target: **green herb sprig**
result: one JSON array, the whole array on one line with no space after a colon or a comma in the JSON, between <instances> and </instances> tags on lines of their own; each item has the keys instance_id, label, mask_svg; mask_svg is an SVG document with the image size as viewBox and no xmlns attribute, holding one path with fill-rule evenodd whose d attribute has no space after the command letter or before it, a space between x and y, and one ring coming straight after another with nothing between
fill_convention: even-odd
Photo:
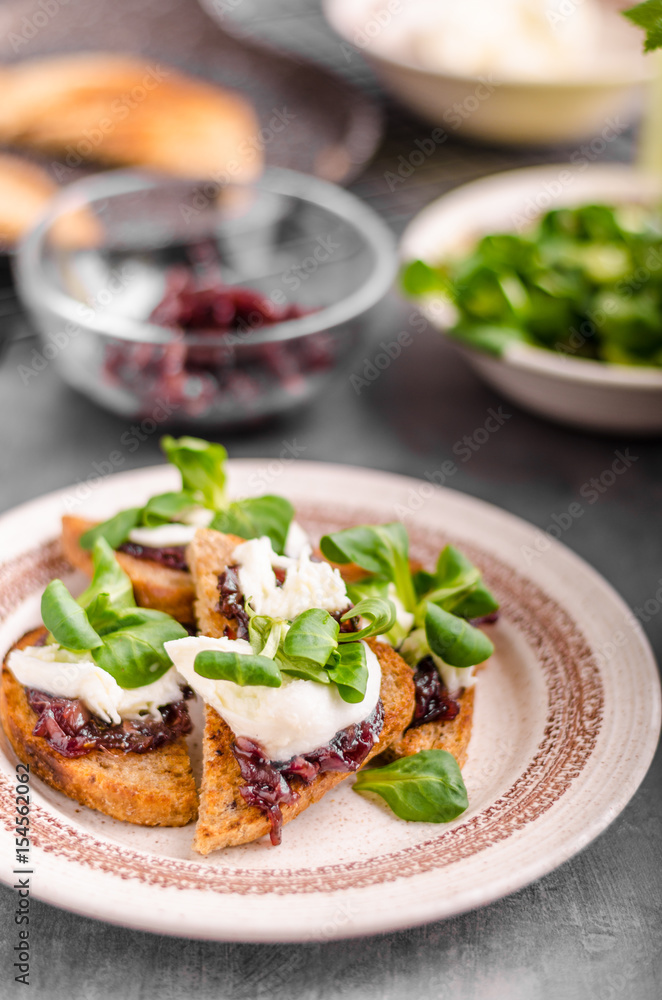
<instances>
[{"instance_id":1,"label":"green herb sprig","mask_svg":"<svg viewBox=\"0 0 662 1000\"><path fill-rule=\"evenodd\" d=\"M408 264L402 274L403 287L411 297L441 296L454 305L455 317L448 330L448 334L479 350L500 356L514 345L526 344L574 357L628 365L662 366L662 327L658 319L662 308L662 281L659 275L659 262L662 257L662 223L659 212L635 205L588 204L575 208L558 208L547 212L520 233L498 232L483 236L468 254L432 266L420 260ZM660 23L650 29L651 47L662 44L662 0L650 0L641 9L655 3ZM649 275L643 285L638 275Z\"/></svg>"},{"instance_id":2,"label":"green herb sprig","mask_svg":"<svg viewBox=\"0 0 662 1000\"><path fill-rule=\"evenodd\" d=\"M249 632L253 653L240 654L218 650L205 650L197 655L194 664L195 671L205 677L232 681L242 686L262 685L280 687L283 674L324 684L335 684L342 699L349 703L358 703L364 699L367 685L368 673L365 647L361 640L387 632L395 620L395 608L391 602L372 598L358 603L341 617L341 622L357 615L367 620L368 624L358 632L341 632L339 623L325 609L313 608L300 613L290 624L265 616L252 615Z\"/></svg>"},{"instance_id":3,"label":"green herb sprig","mask_svg":"<svg viewBox=\"0 0 662 1000\"><path fill-rule=\"evenodd\" d=\"M363 794L372 792L382 797L396 815L403 820L435 823L450 822L468 808L468 796L457 761L448 751L424 750L405 758L399 759L383 767L360 771L353 786L354 791Z\"/></svg>"},{"instance_id":4,"label":"green herb sprig","mask_svg":"<svg viewBox=\"0 0 662 1000\"><path fill-rule=\"evenodd\" d=\"M143 527L151 528L181 520L190 510L201 506L215 513L209 527L247 539L268 535L277 554L282 554L294 512L291 503L283 497L268 495L231 502L226 497L226 470L227 451L222 445L186 435L178 439L164 435L160 443L167 458L181 472L182 490L155 495L142 507L132 507L95 526L81 536L80 543L84 549L92 549L97 539L102 538L115 550L125 542L134 528Z\"/></svg>"},{"instance_id":5,"label":"green herb sprig","mask_svg":"<svg viewBox=\"0 0 662 1000\"><path fill-rule=\"evenodd\" d=\"M424 627L429 649L452 666L467 667L483 661L493 653L493 645L481 631L468 623L467 618L477 618L492 614L498 609L498 602L482 582L480 571L455 547L448 545L441 552L434 572L419 571L413 574L410 569L408 536L402 524L396 522L383 525L365 525L324 536L320 544L321 551L331 561L341 564L355 563L370 574L364 580L348 585L348 593L352 601L364 596L379 594L382 599L387 596L389 585L393 585L397 595L406 610L413 615L413 627ZM396 633L396 637L400 642L405 637Z\"/></svg>"},{"instance_id":6,"label":"green herb sprig","mask_svg":"<svg viewBox=\"0 0 662 1000\"><path fill-rule=\"evenodd\" d=\"M118 564L113 550L102 537L95 542L92 555L94 572L90 586L76 601L60 579L52 580L44 592L41 603L42 620L49 631L49 638L66 649L79 653L88 652L95 663L110 674L122 688L130 689L145 686L157 680L171 668L172 664L164 648L164 642L185 637L188 632L165 612L136 607L130 580Z\"/></svg>"},{"instance_id":7,"label":"green herb sprig","mask_svg":"<svg viewBox=\"0 0 662 1000\"><path fill-rule=\"evenodd\" d=\"M622 11L623 15L636 25L644 29L646 36L644 43L644 51L649 52L662 47L662 0L646 0L644 2Z\"/></svg>"}]
</instances>

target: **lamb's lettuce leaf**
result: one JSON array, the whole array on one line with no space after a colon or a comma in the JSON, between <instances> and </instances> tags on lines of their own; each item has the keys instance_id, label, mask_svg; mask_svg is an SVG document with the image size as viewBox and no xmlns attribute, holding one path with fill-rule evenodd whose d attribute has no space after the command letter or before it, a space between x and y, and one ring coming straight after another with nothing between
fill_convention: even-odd
<instances>
[{"instance_id":1,"label":"lamb's lettuce leaf","mask_svg":"<svg viewBox=\"0 0 662 1000\"><path fill-rule=\"evenodd\" d=\"M421 751L408 757L399 759L383 767L359 771L353 788L358 793L374 792L384 799L398 817L410 821L438 823L452 821L468 807L468 796L457 761L450 752L433 749Z\"/></svg>"},{"instance_id":2,"label":"lamb's lettuce leaf","mask_svg":"<svg viewBox=\"0 0 662 1000\"><path fill-rule=\"evenodd\" d=\"M294 513L292 504L283 497L268 495L229 502L226 496L226 449L219 444L188 436L178 438L163 436L161 445L168 459L181 473L182 489L153 496L143 507L135 507L122 511L84 533L80 540L81 547L90 551L99 537L104 538L115 550L128 540L132 529L140 527L153 528L165 524L186 520L187 512L197 507L204 507L214 513L210 528L249 539L268 535L275 551L282 555Z\"/></svg>"},{"instance_id":3,"label":"lamb's lettuce leaf","mask_svg":"<svg viewBox=\"0 0 662 1000\"><path fill-rule=\"evenodd\" d=\"M639 27L643 28L646 33L644 48L645 53L662 47L662 0L646 0L644 2L622 11L623 15Z\"/></svg>"},{"instance_id":4,"label":"lamb's lettuce leaf","mask_svg":"<svg viewBox=\"0 0 662 1000\"><path fill-rule=\"evenodd\" d=\"M323 536L320 543L320 548L324 556L329 560L340 565L354 563L377 577L394 583L398 596L407 611L413 611L416 603L416 597L413 586L409 564L409 542L407 532L401 522L392 522L387 524L363 525Z\"/></svg>"},{"instance_id":5,"label":"lamb's lettuce leaf","mask_svg":"<svg viewBox=\"0 0 662 1000\"><path fill-rule=\"evenodd\" d=\"M245 539L259 538L266 535L270 538L274 551L279 554L283 554L288 533L294 514L294 509L291 503L283 497L272 495L266 495L255 498L248 498L230 503L227 507L217 512L210 525L211 528L225 533L234 534Z\"/></svg>"},{"instance_id":6,"label":"lamb's lettuce leaf","mask_svg":"<svg viewBox=\"0 0 662 1000\"><path fill-rule=\"evenodd\" d=\"M203 650L196 655L194 663L195 672L206 678L228 680L242 686L255 686L280 687L282 683L281 671L273 659L255 654L241 654L218 650Z\"/></svg>"},{"instance_id":7,"label":"lamb's lettuce leaf","mask_svg":"<svg viewBox=\"0 0 662 1000\"><path fill-rule=\"evenodd\" d=\"M367 665L365 645L361 642L353 641L341 645L334 653L327 668L331 681L337 685L340 696L346 703L357 703L363 701L366 691L369 673Z\"/></svg>"},{"instance_id":8,"label":"lamb's lettuce leaf","mask_svg":"<svg viewBox=\"0 0 662 1000\"><path fill-rule=\"evenodd\" d=\"M425 629L427 640L432 651L450 665L459 668L465 668L485 661L494 651L493 645L485 634L465 620L444 610L435 604L428 604L425 616Z\"/></svg>"},{"instance_id":9,"label":"lamb's lettuce leaf","mask_svg":"<svg viewBox=\"0 0 662 1000\"><path fill-rule=\"evenodd\" d=\"M164 642L185 637L188 632L174 619L161 611L136 607L130 579L117 562L114 552L103 538L98 538L92 553L94 572L91 584L77 601L60 580L51 581L42 598L42 619L52 638L64 648L79 652L88 652L96 664L113 676L122 688L133 688L145 686L160 678L173 666L164 648Z\"/></svg>"},{"instance_id":10,"label":"lamb's lettuce leaf","mask_svg":"<svg viewBox=\"0 0 662 1000\"><path fill-rule=\"evenodd\" d=\"M194 437L186 436L176 439L168 434L161 439L161 446L169 461L178 468L181 474L183 490L193 494L202 505L214 509L219 509L224 505L226 480L225 465L227 458L227 451L222 445Z\"/></svg>"}]
</instances>

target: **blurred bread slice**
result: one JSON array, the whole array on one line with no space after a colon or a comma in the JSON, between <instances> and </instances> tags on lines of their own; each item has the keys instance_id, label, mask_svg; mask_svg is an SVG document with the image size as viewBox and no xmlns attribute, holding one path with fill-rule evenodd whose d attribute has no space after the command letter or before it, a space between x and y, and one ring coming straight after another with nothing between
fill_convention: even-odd
<instances>
[{"instance_id":1,"label":"blurred bread slice","mask_svg":"<svg viewBox=\"0 0 662 1000\"><path fill-rule=\"evenodd\" d=\"M58 188L45 170L30 161L10 154L0 153L0 251L11 250L22 236L34 226ZM51 232L51 239L58 247L88 247L97 243L100 236L100 229L94 217L84 209L75 209L58 219Z\"/></svg>"},{"instance_id":2,"label":"blurred bread slice","mask_svg":"<svg viewBox=\"0 0 662 1000\"><path fill-rule=\"evenodd\" d=\"M168 66L127 56L107 53L86 53L25 61L3 69L0 74L3 96L0 106L0 141L53 153L71 167L88 160L119 166L142 166L181 176L248 182L261 172L262 156L256 136L259 126L251 104L240 95L185 75Z\"/></svg>"},{"instance_id":3,"label":"blurred bread slice","mask_svg":"<svg viewBox=\"0 0 662 1000\"><path fill-rule=\"evenodd\" d=\"M45 171L25 160L8 154L0 154L0 242L3 248L10 247L34 224L55 192L57 187Z\"/></svg>"}]
</instances>

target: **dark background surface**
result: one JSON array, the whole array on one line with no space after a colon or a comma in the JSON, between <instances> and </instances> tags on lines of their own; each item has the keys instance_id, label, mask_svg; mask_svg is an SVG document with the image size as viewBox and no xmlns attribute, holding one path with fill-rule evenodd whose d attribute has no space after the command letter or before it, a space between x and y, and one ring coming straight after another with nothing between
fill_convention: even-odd
<instances>
[{"instance_id":1,"label":"dark background surface","mask_svg":"<svg viewBox=\"0 0 662 1000\"><path fill-rule=\"evenodd\" d=\"M593 845L543 880L487 908L444 922L377 938L306 946L226 945L165 938L109 926L32 901L32 996L63 998L253 998L448 998L452 1000L618 1000L657 1000L662 992L662 757L661 752L629 807ZM603 574L634 609L653 597L662 583L662 449L658 440L595 436L551 425L522 412L479 383L460 358L430 329L420 334L376 381L357 394L346 373L331 391L308 410L256 430L219 434L233 457L277 457L286 443L296 440L305 459L349 463L420 476L457 456L452 447L484 423L489 409L501 406L510 419L453 476L452 487L495 503L545 529L578 498L582 486L611 466L616 450L628 448L637 461L565 532L562 540ZM9 296L0 296L0 328L22 337L7 349L0 371L1 430L0 510L95 474L94 465L114 450L130 424L99 409L64 386L49 367L23 386L17 366L29 363L35 343ZM572 150L519 151L488 149L451 140L393 192L384 177L429 129L380 95L359 56L351 66L337 62L337 45L322 25L314 3L275 2L256 5L270 14L243 19L263 37L279 38L342 69L384 104L388 134L376 159L352 188L385 215L397 233L420 207L445 190L474 177L526 163L567 160ZM26 995L12 980L13 894L1 887L3 996ZM161 460L156 434L126 458L123 468L155 464ZM412 307L400 303L377 340L390 340L409 325ZM632 156L632 137L628 133L608 146L608 158L626 160ZM203 19L193 1L168 3L171 18ZM644 625L659 658L662 651L662 613ZM150 19L149 5L141 4L137 17ZM205 27L206 47L216 30Z\"/></svg>"}]
</instances>

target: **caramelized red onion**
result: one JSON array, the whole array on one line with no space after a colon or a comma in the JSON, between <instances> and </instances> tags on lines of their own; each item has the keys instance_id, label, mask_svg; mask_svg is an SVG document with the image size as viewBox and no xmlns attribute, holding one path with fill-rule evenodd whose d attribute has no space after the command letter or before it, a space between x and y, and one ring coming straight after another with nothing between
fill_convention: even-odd
<instances>
[{"instance_id":1,"label":"caramelized red onion","mask_svg":"<svg viewBox=\"0 0 662 1000\"><path fill-rule=\"evenodd\" d=\"M45 738L52 747L64 757L77 758L99 749L138 753L145 753L173 741L179 736L191 732L192 725L186 701L194 696L192 690L187 687L182 690L182 700L160 707L161 720L145 717L125 719L118 725L108 724L92 714L82 700L57 697L32 688L26 688L29 705L39 717L32 733Z\"/></svg>"},{"instance_id":2,"label":"caramelized red onion","mask_svg":"<svg viewBox=\"0 0 662 1000\"><path fill-rule=\"evenodd\" d=\"M220 595L218 609L225 618L235 622L234 627L225 626L225 634L229 639L249 639L249 616L245 609L245 603L244 596L241 591L239 580L239 568L237 564L229 567L218 577L218 587Z\"/></svg>"},{"instance_id":3,"label":"caramelized red onion","mask_svg":"<svg viewBox=\"0 0 662 1000\"><path fill-rule=\"evenodd\" d=\"M419 662L414 677L416 706L410 728L418 727L428 722L437 720L444 721L450 721L458 716L460 709L458 702L452 699L431 657L427 656Z\"/></svg>"},{"instance_id":4,"label":"caramelized red onion","mask_svg":"<svg viewBox=\"0 0 662 1000\"><path fill-rule=\"evenodd\" d=\"M245 737L237 737L233 746L233 751L245 783L239 790L247 803L254 805L267 815L270 825L270 839L274 846L280 844L282 831L282 805L297 801L299 794L297 789L310 784L319 774L327 771L354 772L358 770L378 740L383 727L384 717L383 705L380 699L373 712L363 721L338 732L327 745L308 753L296 756L287 761L273 761L266 757L259 744Z\"/></svg>"},{"instance_id":5,"label":"caramelized red onion","mask_svg":"<svg viewBox=\"0 0 662 1000\"><path fill-rule=\"evenodd\" d=\"M335 344L331 334L324 332L290 340L254 344L254 335L273 325L300 318L311 311L296 304L277 305L270 298L251 288L224 284L217 266L199 266L199 260L195 266L177 265L167 270L165 294L149 317L150 321L177 331L179 336L167 344L109 342L105 349L104 376L108 382L139 395L144 404L166 400L179 409L179 416L205 414L218 404L241 411L257 410L265 394L276 391L298 397L307 377L331 369L335 361Z\"/></svg>"},{"instance_id":6,"label":"caramelized red onion","mask_svg":"<svg viewBox=\"0 0 662 1000\"><path fill-rule=\"evenodd\" d=\"M124 552L140 559L150 560L171 569L187 571L188 567L186 560L186 545L158 547L152 547L130 542L125 542L118 547L118 551Z\"/></svg>"}]
</instances>

